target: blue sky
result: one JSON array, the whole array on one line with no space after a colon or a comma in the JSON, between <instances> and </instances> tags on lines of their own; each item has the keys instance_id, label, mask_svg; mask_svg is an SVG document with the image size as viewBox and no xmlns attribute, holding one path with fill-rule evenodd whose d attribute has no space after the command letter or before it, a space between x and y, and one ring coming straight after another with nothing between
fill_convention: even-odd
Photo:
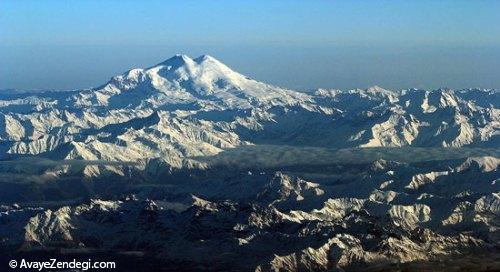
<instances>
[{"instance_id":1,"label":"blue sky","mask_svg":"<svg viewBox=\"0 0 500 272\"><path fill-rule=\"evenodd\" d=\"M259 80L294 89L310 89L321 87L346 89L374 85L398 89L414 87L433 88L500 87L499 69L500 55L500 1L271 1L47 1L1 0L0 5L0 88L41 89L73 89L100 85L113 76L135 67L145 67L160 62L176 53L184 53L194 57L209 53L236 70Z\"/></svg>"}]
</instances>

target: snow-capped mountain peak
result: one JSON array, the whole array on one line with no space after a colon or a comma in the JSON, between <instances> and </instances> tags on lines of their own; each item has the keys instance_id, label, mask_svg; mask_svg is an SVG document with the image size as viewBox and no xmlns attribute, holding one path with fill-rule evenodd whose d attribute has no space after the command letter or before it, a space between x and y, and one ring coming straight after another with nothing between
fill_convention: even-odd
<instances>
[{"instance_id":1,"label":"snow-capped mountain peak","mask_svg":"<svg viewBox=\"0 0 500 272\"><path fill-rule=\"evenodd\" d=\"M233 83L236 83L236 78L245 78L244 76L234 71L218 60L211 56L207 55L203 55L193 59L186 55L178 54L150 68L146 69L146 72L151 71L157 71L160 76L165 76L169 77L173 80L184 80L200 78L205 78L206 80L221 79L232 79ZM176 74L179 78L174 78Z\"/></svg>"},{"instance_id":2,"label":"snow-capped mountain peak","mask_svg":"<svg viewBox=\"0 0 500 272\"><path fill-rule=\"evenodd\" d=\"M160 65L169 66L180 66L184 65L188 63L193 63L194 61L193 59L186 55L182 54L177 54L172 57L164 61L157 65L156 66Z\"/></svg>"},{"instance_id":3,"label":"snow-capped mountain peak","mask_svg":"<svg viewBox=\"0 0 500 272\"><path fill-rule=\"evenodd\" d=\"M170 165L180 166L193 163L186 157L216 154L227 148L258 143L321 146L341 148L350 147L451 146L455 147L472 146L490 147L498 145L500 114L498 107L498 92L437 90L433 91L410 90L403 92L390 91L377 86L346 91L334 90L322 90L309 94L288 90L251 79L233 70L215 58L205 55L195 58L184 55L176 55L158 64L147 68L134 69L114 77L104 85L93 89L54 95L18 97L0 102L0 139L4 140L4 154L33 154L50 153L57 158L118 161L133 161L162 158Z\"/></svg>"},{"instance_id":4,"label":"snow-capped mountain peak","mask_svg":"<svg viewBox=\"0 0 500 272\"><path fill-rule=\"evenodd\" d=\"M233 108L249 108L252 104L259 103L286 104L296 104L309 99L308 95L282 89L277 87L253 80L233 70L213 57L206 55L193 59L188 56L178 54L154 66L144 69L134 69L113 78L105 85L99 88L80 93L74 96L75 104L79 106L102 106L114 108L126 105L134 107L140 106L155 107L162 106L166 104L193 103L215 104L219 106ZM141 104L140 100L146 102Z\"/></svg>"}]
</instances>

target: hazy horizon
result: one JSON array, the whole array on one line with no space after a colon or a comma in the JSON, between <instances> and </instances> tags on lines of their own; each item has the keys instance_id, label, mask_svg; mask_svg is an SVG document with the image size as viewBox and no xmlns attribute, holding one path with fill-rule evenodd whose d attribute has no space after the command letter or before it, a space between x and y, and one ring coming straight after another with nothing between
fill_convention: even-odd
<instances>
[{"instance_id":1,"label":"hazy horizon","mask_svg":"<svg viewBox=\"0 0 500 272\"><path fill-rule=\"evenodd\" d=\"M353 89L377 85L390 89L424 88L431 89L446 87L455 89L472 88L500 88L500 79L497 75L500 57L500 19L494 12L500 8L500 3L492 1L464 1L459 4L455 1L384 2L280 1L259 1L240 3L227 3L222 1L178 2L149 1L145 4L128 1L92 1L63 3L56 1L3 1L0 22L4 27L0 31L0 89L79 89L99 86L114 76L133 68L148 67L179 53L194 57L204 54L212 55L236 71L260 81L296 90L309 90L319 88Z\"/></svg>"}]
</instances>

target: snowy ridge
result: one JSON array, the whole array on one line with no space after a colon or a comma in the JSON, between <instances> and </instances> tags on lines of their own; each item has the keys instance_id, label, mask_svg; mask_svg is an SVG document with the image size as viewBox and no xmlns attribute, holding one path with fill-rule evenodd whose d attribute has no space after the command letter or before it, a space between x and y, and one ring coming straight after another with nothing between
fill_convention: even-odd
<instances>
[{"instance_id":1,"label":"snowy ridge","mask_svg":"<svg viewBox=\"0 0 500 272\"><path fill-rule=\"evenodd\" d=\"M77 92L67 92L29 94L23 99L21 93L10 101L8 93L0 102L0 138L3 158L18 154L47 156L52 158L138 162L142 165L148 160L157 158L174 167L192 163L189 157L214 155L223 150L249 144L262 143L334 147L397 147L402 146L493 147L498 145L500 124L499 93L493 90L446 90L424 91L418 90L390 91L377 86L346 91L320 89L313 94L300 93L259 82L237 73L213 57L205 55L194 59L184 55L178 55L147 69L134 69L113 78L101 87Z\"/></svg>"}]
</instances>

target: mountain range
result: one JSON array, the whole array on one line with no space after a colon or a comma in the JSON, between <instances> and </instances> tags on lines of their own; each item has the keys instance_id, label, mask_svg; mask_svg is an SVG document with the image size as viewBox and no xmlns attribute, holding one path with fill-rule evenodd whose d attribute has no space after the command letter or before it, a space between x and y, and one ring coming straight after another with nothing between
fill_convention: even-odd
<instances>
[{"instance_id":1,"label":"mountain range","mask_svg":"<svg viewBox=\"0 0 500 272\"><path fill-rule=\"evenodd\" d=\"M112 78L104 85L91 89L61 92L0 92L0 248L13 254L55 250L63 255L70 250L80 256L104 252L122 260L132 251L144 266L147 259L159 270L303 271L332 270L366 271L437 270L477 270L500 269L499 235L500 195L498 167L500 163L500 91L495 89L387 90L377 86L351 90L319 89L313 92L298 92L263 83L238 73L208 54L194 59L184 55L176 56L146 69L133 69Z\"/></svg>"}]
</instances>

